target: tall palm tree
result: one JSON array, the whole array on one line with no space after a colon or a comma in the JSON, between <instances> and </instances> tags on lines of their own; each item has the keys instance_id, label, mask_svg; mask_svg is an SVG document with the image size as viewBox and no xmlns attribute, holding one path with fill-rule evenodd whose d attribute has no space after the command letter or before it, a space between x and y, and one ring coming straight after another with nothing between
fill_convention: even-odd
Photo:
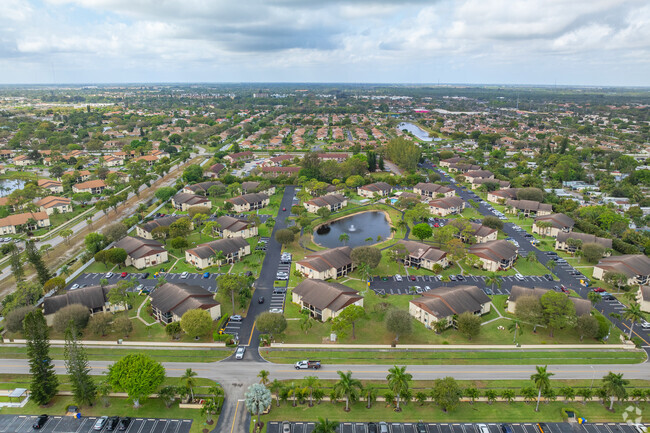
<instances>
[{"instance_id":1,"label":"tall palm tree","mask_svg":"<svg viewBox=\"0 0 650 433\"><path fill-rule=\"evenodd\" d=\"M546 391L550 386L550 377L554 375L554 374L547 371L547 366L542 367L540 366L536 366L537 373L531 375L531 380L533 380L538 390L538 394L536 407L535 411L538 412L539 410L539 405L541 397L542 391Z\"/></svg>"},{"instance_id":2,"label":"tall palm tree","mask_svg":"<svg viewBox=\"0 0 650 433\"><path fill-rule=\"evenodd\" d=\"M556 266L556 262L553 260L549 260L548 262L547 260L546 266L549 270L553 271Z\"/></svg>"},{"instance_id":3,"label":"tall palm tree","mask_svg":"<svg viewBox=\"0 0 650 433\"><path fill-rule=\"evenodd\" d=\"M633 338L632 337L633 327L635 323L644 319L644 314L640 309L640 305L638 302L634 302L628 307L623 310L623 318L631 321L631 325L629 331L629 339Z\"/></svg>"},{"instance_id":4,"label":"tall palm tree","mask_svg":"<svg viewBox=\"0 0 650 433\"><path fill-rule=\"evenodd\" d=\"M223 263L224 259L225 261L227 257L224 255L223 251L217 251L215 254L214 258L215 262L218 262L219 264L219 272L221 271L221 267Z\"/></svg>"},{"instance_id":5,"label":"tall palm tree","mask_svg":"<svg viewBox=\"0 0 650 433\"><path fill-rule=\"evenodd\" d=\"M501 286L502 281L501 279L496 272L490 272L485 278L485 282L486 284L490 284L493 291L495 284L499 289Z\"/></svg>"},{"instance_id":6,"label":"tall palm tree","mask_svg":"<svg viewBox=\"0 0 650 433\"><path fill-rule=\"evenodd\" d=\"M339 236L338 240L344 244L344 245L349 241L350 237L347 233L343 233Z\"/></svg>"},{"instance_id":7,"label":"tall palm tree","mask_svg":"<svg viewBox=\"0 0 650 433\"><path fill-rule=\"evenodd\" d=\"M516 319L512 320L510 324L508 325L508 329L510 332L514 332L513 344L514 343L516 343L516 340L518 332L521 333L522 329L520 321Z\"/></svg>"},{"instance_id":8,"label":"tall palm tree","mask_svg":"<svg viewBox=\"0 0 650 433\"><path fill-rule=\"evenodd\" d=\"M267 386L270 381L269 380L269 371L265 370L261 370L258 374L257 377L260 378L260 383L265 386Z\"/></svg>"},{"instance_id":9,"label":"tall palm tree","mask_svg":"<svg viewBox=\"0 0 650 433\"><path fill-rule=\"evenodd\" d=\"M334 421L329 421L326 417L326 419L319 417L314 429L312 433L335 433L336 429L339 425L339 423Z\"/></svg>"},{"instance_id":10,"label":"tall palm tree","mask_svg":"<svg viewBox=\"0 0 650 433\"><path fill-rule=\"evenodd\" d=\"M193 386L197 385L196 384L196 380L194 379L197 375L198 374L191 369L192 368L187 368L185 372L181 378L182 383L183 382L190 393L191 398L190 402L194 400L193 390Z\"/></svg>"},{"instance_id":11,"label":"tall palm tree","mask_svg":"<svg viewBox=\"0 0 650 433\"><path fill-rule=\"evenodd\" d=\"M336 371L340 378L338 382L334 386L334 390L338 392L345 397L346 404L345 409L346 413L350 410L349 405L350 400L356 400L357 394L361 389L362 385L360 381L352 378L352 373L349 371L345 373L341 371Z\"/></svg>"},{"instance_id":12,"label":"tall palm tree","mask_svg":"<svg viewBox=\"0 0 650 433\"><path fill-rule=\"evenodd\" d=\"M362 393L363 397L367 400L367 409L370 409L373 401L375 401L375 400L377 396L377 388L370 384L367 385L367 386L363 388Z\"/></svg>"},{"instance_id":13,"label":"tall palm tree","mask_svg":"<svg viewBox=\"0 0 650 433\"><path fill-rule=\"evenodd\" d=\"M269 387L270 391L276 395L276 406L278 406L279 408L280 402L280 393L282 389L284 386L279 380L275 379L270 383Z\"/></svg>"},{"instance_id":14,"label":"tall palm tree","mask_svg":"<svg viewBox=\"0 0 650 433\"><path fill-rule=\"evenodd\" d=\"M319 386L320 382L319 383L319 378L316 376L305 376L303 380L305 388L309 388L309 407L313 407L313 392L315 388Z\"/></svg>"},{"instance_id":15,"label":"tall palm tree","mask_svg":"<svg viewBox=\"0 0 650 433\"><path fill-rule=\"evenodd\" d=\"M629 380L623 379L623 373L617 374L610 371L607 375L603 377L603 388L606 392L610 399L610 405L609 410L611 411L613 409L614 397L618 398L619 402L620 401L625 398L627 394L625 386L629 384Z\"/></svg>"},{"instance_id":16,"label":"tall palm tree","mask_svg":"<svg viewBox=\"0 0 650 433\"><path fill-rule=\"evenodd\" d=\"M600 293L592 291L590 291L587 296L590 301L591 301L592 305L592 307L596 305L598 303L602 301L602 295L600 295Z\"/></svg>"},{"instance_id":17,"label":"tall palm tree","mask_svg":"<svg viewBox=\"0 0 650 433\"><path fill-rule=\"evenodd\" d=\"M399 367L395 365L394 367L388 370L389 374L387 375L387 379L389 387L394 394L396 398L397 403L396 407L396 411L401 411L400 404L400 396L409 389L409 383L412 379L412 375L406 372L406 366Z\"/></svg>"}]
</instances>

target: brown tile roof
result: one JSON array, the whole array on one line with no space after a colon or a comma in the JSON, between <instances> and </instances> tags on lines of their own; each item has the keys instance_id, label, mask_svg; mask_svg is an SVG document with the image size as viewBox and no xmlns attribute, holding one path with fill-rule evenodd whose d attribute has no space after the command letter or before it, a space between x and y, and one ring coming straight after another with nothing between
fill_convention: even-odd
<instances>
[{"instance_id":1,"label":"brown tile roof","mask_svg":"<svg viewBox=\"0 0 650 433\"><path fill-rule=\"evenodd\" d=\"M433 183L424 183L420 182L414 186L414 190L417 189L435 194L444 194L454 190L453 189L445 186Z\"/></svg>"},{"instance_id":2,"label":"brown tile roof","mask_svg":"<svg viewBox=\"0 0 650 433\"><path fill-rule=\"evenodd\" d=\"M551 289L536 287L531 288L513 285L508 300L510 302L516 302L519 297L526 296L534 296L540 299L543 295L551 290ZM586 314L590 314L592 307L590 300L574 297L569 297L575 308L577 316L581 316Z\"/></svg>"},{"instance_id":3,"label":"brown tile roof","mask_svg":"<svg viewBox=\"0 0 650 433\"><path fill-rule=\"evenodd\" d=\"M318 272L322 272L332 268L338 269L353 263L350 256L352 249L347 246L343 246L313 253L307 256L302 260L297 262L297 263L314 270Z\"/></svg>"},{"instance_id":4,"label":"brown tile roof","mask_svg":"<svg viewBox=\"0 0 650 433\"><path fill-rule=\"evenodd\" d=\"M391 191L392 190L392 186L385 182L378 182L366 185L365 185L361 187L360 188L367 191L374 192L384 192L386 193Z\"/></svg>"},{"instance_id":5,"label":"brown tile roof","mask_svg":"<svg viewBox=\"0 0 650 433\"><path fill-rule=\"evenodd\" d=\"M28 212L30 213L25 213L10 215L4 218L0 219L0 227L14 226L18 226L26 224L28 220L32 218L37 221L50 219L49 218L46 212Z\"/></svg>"},{"instance_id":6,"label":"brown tile roof","mask_svg":"<svg viewBox=\"0 0 650 433\"><path fill-rule=\"evenodd\" d=\"M263 201L269 198L267 195L262 193L252 193L250 194L246 194L226 200L227 201L232 203L236 205L244 205L248 203L255 203Z\"/></svg>"},{"instance_id":7,"label":"brown tile roof","mask_svg":"<svg viewBox=\"0 0 650 433\"><path fill-rule=\"evenodd\" d=\"M205 197L190 193L177 193L173 198L174 204L183 204L194 205L207 203L211 200Z\"/></svg>"},{"instance_id":8,"label":"brown tile roof","mask_svg":"<svg viewBox=\"0 0 650 433\"><path fill-rule=\"evenodd\" d=\"M411 300L410 302L426 311L439 319L468 312L473 313L480 310L483 304L490 302L490 298L480 289L476 286L464 285L449 287L440 287L433 291L424 293L422 297Z\"/></svg>"},{"instance_id":9,"label":"brown tile roof","mask_svg":"<svg viewBox=\"0 0 650 433\"><path fill-rule=\"evenodd\" d=\"M51 196L47 196L35 203L36 205L48 208L56 207L61 206L70 205L71 201L70 199L63 197Z\"/></svg>"},{"instance_id":10,"label":"brown tile roof","mask_svg":"<svg viewBox=\"0 0 650 433\"><path fill-rule=\"evenodd\" d=\"M551 223L553 227L561 229L570 228L574 227L575 221L566 215L561 213L553 214L541 216L535 218L535 222L545 221Z\"/></svg>"},{"instance_id":11,"label":"brown tile roof","mask_svg":"<svg viewBox=\"0 0 650 433\"><path fill-rule=\"evenodd\" d=\"M517 248L509 242L504 240L497 240L484 243L472 245L469 249L469 253L485 259L497 262L504 260L509 260L517 255Z\"/></svg>"},{"instance_id":12,"label":"brown tile roof","mask_svg":"<svg viewBox=\"0 0 650 433\"><path fill-rule=\"evenodd\" d=\"M159 241L145 239L138 237L127 236L115 243L115 248L121 248L125 250L128 256L134 259L138 259L144 257L165 252L164 246Z\"/></svg>"},{"instance_id":13,"label":"brown tile roof","mask_svg":"<svg viewBox=\"0 0 650 433\"><path fill-rule=\"evenodd\" d=\"M39 179L38 182L38 186L45 188L58 187L62 186L62 183L58 181L49 179Z\"/></svg>"},{"instance_id":14,"label":"brown tile roof","mask_svg":"<svg viewBox=\"0 0 650 433\"><path fill-rule=\"evenodd\" d=\"M429 202L429 206L439 208L445 209L458 208L462 206L464 202L460 197L453 196L455 197L446 197L433 200Z\"/></svg>"},{"instance_id":15,"label":"brown tile roof","mask_svg":"<svg viewBox=\"0 0 650 433\"><path fill-rule=\"evenodd\" d=\"M332 282L327 282L315 279L307 279L300 283L294 288L293 293L299 295L304 303L308 304L322 310L328 309L334 312L339 311L348 306L364 298L358 295L358 291L338 283Z\"/></svg>"},{"instance_id":16,"label":"brown tile roof","mask_svg":"<svg viewBox=\"0 0 650 433\"><path fill-rule=\"evenodd\" d=\"M527 211L547 211L552 212L552 204L546 204L531 200L506 200L506 205L511 206L517 209Z\"/></svg>"},{"instance_id":17,"label":"brown tile roof","mask_svg":"<svg viewBox=\"0 0 650 433\"><path fill-rule=\"evenodd\" d=\"M164 313L171 312L180 317L189 310L194 309L202 309L206 310L220 304L212 298L214 295L200 286L195 286L183 283L165 283L150 294L152 299L151 303L152 307Z\"/></svg>"},{"instance_id":18,"label":"brown tile roof","mask_svg":"<svg viewBox=\"0 0 650 433\"><path fill-rule=\"evenodd\" d=\"M623 273L629 277L642 276L646 276L650 275L650 257L639 254L637 255L629 255L613 256L601 259L597 265L597 266L606 270Z\"/></svg>"},{"instance_id":19,"label":"brown tile roof","mask_svg":"<svg viewBox=\"0 0 650 433\"><path fill-rule=\"evenodd\" d=\"M75 188L79 190L87 189L100 188L105 188L106 186L105 182L102 180L99 179L95 180L91 180L74 185L74 189Z\"/></svg>"},{"instance_id":20,"label":"brown tile roof","mask_svg":"<svg viewBox=\"0 0 650 433\"><path fill-rule=\"evenodd\" d=\"M337 205L346 201L347 199L346 197L340 194L329 194L324 196L318 197L308 201L307 203L317 207L329 206L333 206Z\"/></svg>"},{"instance_id":21,"label":"brown tile roof","mask_svg":"<svg viewBox=\"0 0 650 433\"><path fill-rule=\"evenodd\" d=\"M206 259L215 255L217 251L222 251L224 255L230 255L249 245L247 241L239 236L234 238L221 239L201 244L194 248L186 250L187 252L202 259Z\"/></svg>"},{"instance_id":22,"label":"brown tile roof","mask_svg":"<svg viewBox=\"0 0 650 433\"><path fill-rule=\"evenodd\" d=\"M441 250L434 248L429 245L422 243L414 241L406 240L401 240L397 243L403 244L409 253L409 256L414 257L419 259L422 258L429 260L433 262L436 262L447 256L447 253Z\"/></svg>"},{"instance_id":23,"label":"brown tile roof","mask_svg":"<svg viewBox=\"0 0 650 433\"><path fill-rule=\"evenodd\" d=\"M601 245L606 248L612 248L612 239L606 238L598 237L592 234L581 233L571 232L568 233L564 232L559 232L556 240L561 243L565 243L568 239L572 239L581 240L583 244L588 243L597 243Z\"/></svg>"}]
</instances>

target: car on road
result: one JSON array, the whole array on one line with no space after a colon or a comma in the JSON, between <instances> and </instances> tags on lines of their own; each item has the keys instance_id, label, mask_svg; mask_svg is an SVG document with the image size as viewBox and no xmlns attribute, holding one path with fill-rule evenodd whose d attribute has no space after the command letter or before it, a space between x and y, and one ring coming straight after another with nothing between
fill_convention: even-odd
<instances>
[{"instance_id":1,"label":"car on road","mask_svg":"<svg viewBox=\"0 0 650 433\"><path fill-rule=\"evenodd\" d=\"M430 291L431 289L431 287L427 285L427 286L424 287L425 292L426 291Z\"/></svg>"},{"instance_id":2,"label":"car on road","mask_svg":"<svg viewBox=\"0 0 650 433\"><path fill-rule=\"evenodd\" d=\"M97 431L101 431L104 427L108 420L108 416L103 416L99 418L98 418L95 423L93 427L93 430Z\"/></svg>"},{"instance_id":3,"label":"car on road","mask_svg":"<svg viewBox=\"0 0 650 433\"><path fill-rule=\"evenodd\" d=\"M73 284L70 288L70 290L74 290L79 288L81 286L78 284Z\"/></svg>"},{"instance_id":4,"label":"car on road","mask_svg":"<svg viewBox=\"0 0 650 433\"><path fill-rule=\"evenodd\" d=\"M132 419L131 417L126 417L121 419L119 425L119 429L120 431L124 431L127 430L127 429L131 423Z\"/></svg>"},{"instance_id":5,"label":"car on road","mask_svg":"<svg viewBox=\"0 0 650 433\"><path fill-rule=\"evenodd\" d=\"M107 422L106 429L108 431L114 431L117 426L119 422L119 417L117 416L113 416L109 418Z\"/></svg>"},{"instance_id":6,"label":"car on road","mask_svg":"<svg viewBox=\"0 0 650 433\"><path fill-rule=\"evenodd\" d=\"M122 272L121 274L121 278L126 278L128 275L128 273L126 272Z\"/></svg>"},{"instance_id":7,"label":"car on road","mask_svg":"<svg viewBox=\"0 0 650 433\"><path fill-rule=\"evenodd\" d=\"M181 272L180 278L182 279L186 279L188 277L189 273L186 271L182 273Z\"/></svg>"},{"instance_id":8,"label":"car on road","mask_svg":"<svg viewBox=\"0 0 650 433\"><path fill-rule=\"evenodd\" d=\"M284 207L283 206L282 211L286 211L286 207Z\"/></svg>"},{"instance_id":9,"label":"car on road","mask_svg":"<svg viewBox=\"0 0 650 433\"><path fill-rule=\"evenodd\" d=\"M233 315L230 317L230 321L237 322L239 322L243 320L243 317L240 315Z\"/></svg>"},{"instance_id":10,"label":"car on road","mask_svg":"<svg viewBox=\"0 0 650 433\"><path fill-rule=\"evenodd\" d=\"M109 272L105 274L105 278L109 278L113 277L114 274L111 272Z\"/></svg>"},{"instance_id":11,"label":"car on road","mask_svg":"<svg viewBox=\"0 0 650 433\"><path fill-rule=\"evenodd\" d=\"M291 425L289 422L285 421L283 422L282 423L282 433L291 433Z\"/></svg>"},{"instance_id":12,"label":"car on road","mask_svg":"<svg viewBox=\"0 0 650 433\"><path fill-rule=\"evenodd\" d=\"M36 420L32 427L34 428L32 429L40 429L44 426L47 421L49 417L47 414L41 414Z\"/></svg>"},{"instance_id":13,"label":"car on road","mask_svg":"<svg viewBox=\"0 0 650 433\"><path fill-rule=\"evenodd\" d=\"M246 348L243 346L239 346L236 350L235 354L235 358L238 360L239 360L243 359L245 352Z\"/></svg>"},{"instance_id":14,"label":"car on road","mask_svg":"<svg viewBox=\"0 0 650 433\"><path fill-rule=\"evenodd\" d=\"M602 293L606 292L606 290L600 287L597 287L592 289L593 291L598 293Z\"/></svg>"},{"instance_id":15,"label":"car on road","mask_svg":"<svg viewBox=\"0 0 650 433\"><path fill-rule=\"evenodd\" d=\"M562 292L566 294L569 294L569 290L566 287L562 286L560 287Z\"/></svg>"},{"instance_id":16,"label":"car on road","mask_svg":"<svg viewBox=\"0 0 650 433\"><path fill-rule=\"evenodd\" d=\"M258 303L261 304L263 304L265 300L266 299L262 296L261 295L258 299Z\"/></svg>"}]
</instances>

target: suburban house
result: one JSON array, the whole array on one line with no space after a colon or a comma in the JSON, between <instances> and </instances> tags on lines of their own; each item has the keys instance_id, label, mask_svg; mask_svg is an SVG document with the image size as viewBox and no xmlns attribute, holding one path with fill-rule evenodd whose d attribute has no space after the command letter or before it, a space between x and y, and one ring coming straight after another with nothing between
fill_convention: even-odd
<instances>
[{"instance_id":1,"label":"suburban house","mask_svg":"<svg viewBox=\"0 0 650 433\"><path fill-rule=\"evenodd\" d=\"M599 237L592 234L569 232L559 232L556 238L555 249L558 250L570 252L574 252L577 248L574 246L569 245L568 240L573 239L581 241L583 245L587 243L596 243L601 245L607 249L612 249L612 239Z\"/></svg>"},{"instance_id":2,"label":"suburban house","mask_svg":"<svg viewBox=\"0 0 650 433\"><path fill-rule=\"evenodd\" d=\"M505 188L494 191L488 192L487 197L487 201L492 203L501 204L505 203L507 200L516 199L519 188Z\"/></svg>"},{"instance_id":3,"label":"suburban house","mask_svg":"<svg viewBox=\"0 0 650 433\"><path fill-rule=\"evenodd\" d=\"M307 279L298 284L292 291L292 302L299 305L303 309L308 310L310 315L316 319L324 322L331 318L337 317L343 309L351 305L355 305L363 307L363 297L359 295L357 290L335 282L328 282L316 279Z\"/></svg>"},{"instance_id":4,"label":"suburban house","mask_svg":"<svg viewBox=\"0 0 650 433\"><path fill-rule=\"evenodd\" d=\"M550 291L551 289L536 287L530 288L516 285L512 285L511 292L507 302L507 313L516 314L516 305L517 299L523 296L534 296L539 299L546 293ZM575 308L577 316L588 315L592 309L591 301L577 297L569 297Z\"/></svg>"},{"instance_id":5,"label":"suburban house","mask_svg":"<svg viewBox=\"0 0 650 433\"><path fill-rule=\"evenodd\" d=\"M239 260L243 257L251 253L249 242L240 236L235 238L221 239L201 244L194 248L186 250L185 255L186 261L191 264L200 269L204 269L214 265L220 266L226 263L233 263ZM225 257L221 260L217 260L216 257L220 252Z\"/></svg>"},{"instance_id":6,"label":"suburban house","mask_svg":"<svg viewBox=\"0 0 650 433\"><path fill-rule=\"evenodd\" d=\"M628 255L612 256L601 259L598 264L594 267L593 274L593 278L602 280L606 273L611 272L625 274L628 278L626 285L638 284L641 285L646 285L650 284L650 257L640 254L635 255Z\"/></svg>"},{"instance_id":7,"label":"suburban house","mask_svg":"<svg viewBox=\"0 0 650 433\"><path fill-rule=\"evenodd\" d=\"M279 155L277 156L271 157L266 160L263 165L265 166L272 167L282 166L284 161L292 161L295 157L292 155Z\"/></svg>"},{"instance_id":8,"label":"suburban house","mask_svg":"<svg viewBox=\"0 0 650 433\"><path fill-rule=\"evenodd\" d=\"M471 182L471 188L476 189L480 187L485 184L496 184L501 189L510 187L510 182L496 179L492 178L473 178Z\"/></svg>"},{"instance_id":9,"label":"suburban house","mask_svg":"<svg viewBox=\"0 0 650 433\"><path fill-rule=\"evenodd\" d=\"M510 206L514 209L510 213L516 213L516 211L521 211L527 217L533 214L539 216L550 215L552 212L552 204L546 204L531 200L511 200L506 200L506 206Z\"/></svg>"},{"instance_id":10,"label":"suburban house","mask_svg":"<svg viewBox=\"0 0 650 433\"><path fill-rule=\"evenodd\" d=\"M243 151L245 152L241 152L228 155L224 156L224 159L232 163L251 160L254 158L254 153L251 151Z\"/></svg>"},{"instance_id":11,"label":"suburban house","mask_svg":"<svg viewBox=\"0 0 650 433\"><path fill-rule=\"evenodd\" d=\"M218 225L214 230L219 235L224 238L231 238L240 237L245 239L259 235L258 234L258 227L248 221L228 216L220 216L215 221Z\"/></svg>"},{"instance_id":12,"label":"suburban house","mask_svg":"<svg viewBox=\"0 0 650 433\"><path fill-rule=\"evenodd\" d=\"M290 166L292 167L276 166L272 166L270 167L261 167L261 171L262 175L269 177L277 177L283 175L288 177L297 176L302 167Z\"/></svg>"},{"instance_id":13,"label":"suburban house","mask_svg":"<svg viewBox=\"0 0 650 433\"><path fill-rule=\"evenodd\" d=\"M414 186L413 191L415 194L419 194L423 197L433 198L437 198L440 196L449 197L453 197L455 193L454 189L441 185L433 183L424 183L420 182Z\"/></svg>"},{"instance_id":14,"label":"suburban house","mask_svg":"<svg viewBox=\"0 0 650 433\"><path fill-rule=\"evenodd\" d=\"M70 170L63 173L63 176L73 176L75 182L84 182L89 180L91 176L91 175L90 171L86 170Z\"/></svg>"},{"instance_id":15,"label":"suburban house","mask_svg":"<svg viewBox=\"0 0 650 433\"><path fill-rule=\"evenodd\" d=\"M21 228L27 230L35 230L39 228L50 227L50 221L47 212L33 212L10 215L4 218L0 219L0 234L16 234Z\"/></svg>"},{"instance_id":16,"label":"suburban house","mask_svg":"<svg viewBox=\"0 0 650 433\"><path fill-rule=\"evenodd\" d=\"M436 199L429 202L429 207L431 214L441 216L443 217L448 215L461 213L465 206L465 201L459 197L453 196L452 197L448 197Z\"/></svg>"},{"instance_id":17,"label":"suburban house","mask_svg":"<svg viewBox=\"0 0 650 433\"><path fill-rule=\"evenodd\" d=\"M545 236L557 237L560 232L564 232L567 233L571 231L575 223L573 219L562 213L553 214L536 217L531 230L535 233Z\"/></svg>"},{"instance_id":18,"label":"suburban house","mask_svg":"<svg viewBox=\"0 0 650 433\"><path fill-rule=\"evenodd\" d=\"M392 186L385 182L377 182L371 184L365 185L358 188L358 194L364 197L369 198L373 198L377 195L382 196L388 196L392 191Z\"/></svg>"},{"instance_id":19,"label":"suburban house","mask_svg":"<svg viewBox=\"0 0 650 433\"><path fill-rule=\"evenodd\" d=\"M75 193L83 193L87 192L93 194L101 194L106 187L105 181L97 179L99 180L92 180L79 183L72 186L72 191Z\"/></svg>"},{"instance_id":20,"label":"suburban house","mask_svg":"<svg viewBox=\"0 0 650 433\"><path fill-rule=\"evenodd\" d=\"M91 314L103 312L112 312L123 311L126 307L122 304L111 304L108 299L108 294L114 285L104 287L97 285L67 291L64 294L46 297L43 299L43 313L48 326L52 326L55 314L60 310L68 305L79 304L89 309Z\"/></svg>"},{"instance_id":21,"label":"suburban house","mask_svg":"<svg viewBox=\"0 0 650 433\"><path fill-rule=\"evenodd\" d=\"M472 234L475 238L477 243L485 243L491 241L497 240L498 236L498 230L486 226L479 223L470 222L469 225L471 226ZM461 233L458 235L463 242L467 242L469 240Z\"/></svg>"},{"instance_id":22,"label":"suburban house","mask_svg":"<svg viewBox=\"0 0 650 433\"><path fill-rule=\"evenodd\" d=\"M304 207L311 213L317 213L319 209L326 208L333 212L341 209L347 205L347 198L340 194L327 194L327 195L315 198L304 203Z\"/></svg>"},{"instance_id":23,"label":"suburban house","mask_svg":"<svg viewBox=\"0 0 650 433\"><path fill-rule=\"evenodd\" d=\"M69 198L53 196L48 196L43 198L35 203L40 209L40 211L45 212L49 215L53 214L57 211L61 214L71 212L73 211L71 204L71 200Z\"/></svg>"},{"instance_id":24,"label":"suburban house","mask_svg":"<svg viewBox=\"0 0 650 433\"><path fill-rule=\"evenodd\" d=\"M145 223L136 227L136 232L137 236L146 239L153 239L152 232L155 229L159 227L167 227L176 221L182 218L189 218L184 215L170 215L164 217L155 219L151 221ZM190 226L192 229L192 223L190 220Z\"/></svg>"},{"instance_id":25,"label":"suburban house","mask_svg":"<svg viewBox=\"0 0 650 433\"><path fill-rule=\"evenodd\" d=\"M643 312L650 313L650 286L646 285L640 285L637 294L636 298Z\"/></svg>"},{"instance_id":26,"label":"suburban house","mask_svg":"<svg viewBox=\"0 0 650 433\"><path fill-rule=\"evenodd\" d=\"M251 194L246 194L226 200L228 202L233 203L233 210L238 213L243 212L255 210L263 208L269 205L270 201L269 197L265 194L261 193L249 193Z\"/></svg>"},{"instance_id":27,"label":"suburban house","mask_svg":"<svg viewBox=\"0 0 650 433\"><path fill-rule=\"evenodd\" d=\"M224 164L218 163L209 167L204 173L205 176L211 178L215 178L219 177L221 173L225 168Z\"/></svg>"},{"instance_id":28,"label":"suburban house","mask_svg":"<svg viewBox=\"0 0 650 433\"><path fill-rule=\"evenodd\" d=\"M348 154L344 153L320 153L319 152L318 157L321 161L335 161L340 163L346 161L348 158Z\"/></svg>"},{"instance_id":29,"label":"suburban house","mask_svg":"<svg viewBox=\"0 0 650 433\"><path fill-rule=\"evenodd\" d=\"M454 326L454 316L467 312L479 316L490 312L491 299L477 286L463 285L451 287L441 287L437 288L433 291L425 292L421 297L414 299L409 302L409 314L424 325L431 330L436 322L442 322L445 328L450 326Z\"/></svg>"},{"instance_id":30,"label":"suburban house","mask_svg":"<svg viewBox=\"0 0 650 433\"><path fill-rule=\"evenodd\" d=\"M473 170L465 173L464 176L467 182L472 183L474 183L475 180L480 179L487 179L491 180L494 179L494 175L491 171L487 170Z\"/></svg>"},{"instance_id":31,"label":"suburban house","mask_svg":"<svg viewBox=\"0 0 650 433\"><path fill-rule=\"evenodd\" d=\"M33 165L37 162L36 161L26 155L20 155L13 158L13 164L16 166L24 166Z\"/></svg>"},{"instance_id":32,"label":"suburban house","mask_svg":"<svg viewBox=\"0 0 650 433\"><path fill-rule=\"evenodd\" d=\"M172 205L176 210L186 211L194 207L206 207L210 209L212 208L212 204L211 200L205 197L195 194L189 193L185 193L181 192L172 197Z\"/></svg>"},{"instance_id":33,"label":"suburban house","mask_svg":"<svg viewBox=\"0 0 650 433\"><path fill-rule=\"evenodd\" d=\"M39 179L38 182L38 186L49 190L53 193L62 193L64 192L62 184L60 181L58 181L47 179Z\"/></svg>"},{"instance_id":34,"label":"suburban house","mask_svg":"<svg viewBox=\"0 0 650 433\"><path fill-rule=\"evenodd\" d=\"M446 252L430 246L426 244L414 241L404 240L400 240L397 244L402 244L408 252L408 256L403 259L404 265L418 268L422 267L429 270L433 270L433 267L437 264L444 268L448 267L449 263Z\"/></svg>"},{"instance_id":35,"label":"suburban house","mask_svg":"<svg viewBox=\"0 0 650 433\"><path fill-rule=\"evenodd\" d=\"M354 265L350 256L352 249L347 246L343 246L335 248L316 252L306 256L303 260L296 262L296 270L309 278L324 280L332 278L336 279L353 271Z\"/></svg>"},{"instance_id":36,"label":"suburban house","mask_svg":"<svg viewBox=\"0 0 650 433\"><path fill-rule=\"evenodd\" d=\"M219 181L210 181L206 182L202 182L191 185L185 186L182 191L183 193L196 194L207 196L210 188L214 186L220 186L224 187L223 183Z\"/></svg>"},{"instance_id":37,"label":"suburban house","mask_svg":"<svg viewBox=\"0 0 650 433\"><path fill-rule=\"evenodd\" d=\"M449 171L452 172L459 172L464 173L475 170L480 170L481 166L479 165L463 163L457 163L453 164L449 164Z\"/></svg>"},{"instance_id":38,"label":"suburban house","mask_svg":"<svg viewBox=\"0 0 650 433\"><path fill-rule=\"evenodd\" d=\"M115 243L114 247L124 249L127 254L127 258L125 262L125 266L133 266L138 269L142 269L148 267L167 262L168 260L168 254L163 245L158 241L136 237L127 236Z\"/></svg>"},{"instance_id":39,"label":"suburban house","mask_svg":"<svg viewBox=\"0 0 650 433\"><path fill-rule=\"evenodd\" d=\"M241 184L241 188L242 194L257 193L263 193L269 196L273 195L275 192L275 186L271 186L265 190L258 190L262 184L261 182L251 181L246 181Z\"/></svg>"},{"instance_id":40,"label":"suburban house","mask_svg":"<svg viewBox=\"0 0 650 433\"><path fill-rule=\"evenodd\" d=\"M111 167L122 166L124 162L124 160L116 156L112 155L106 155L102 157L103 159L103 165L107 167Z\"/></svg>"},{"instance_id":41,"label":"suburban house","mask_svg":"<svg viewBox=\"0 0 650 433\"><path fill-rule=\"evenodd\" d=\"M468 253L478 256L481 261L483 270L490 271L507 270L513 266L517 258L517 248L510 242L503 240L496 240L470 246Z\"/></svg>"},{"instance_id":42,"label":"suburban house","mask_svg":"<svg viewBox=\"0 0 650 433\"><path fill-rule=\"evenodd\" d=\"M221 316L221 308L219 302L214 300L214 294L201 287L183 283L168 283L163 284L150 294L153 316L159 321L164 324L180 321L184 313L190 310L200 309L208 311L212 319L217 321Z\"/></svg>"},{"instance_id":43,"label":"suburban house","mask_svg":"<svg viewBox=\"0 0 650 433\"><path fill-rule=\"evenodd\" d=\"M461 157L454 157L446 159L440 161L439 166L448 168L451 164L455 164L461 162L463 162L465 159Z\"/></svg>"}]
</instances>

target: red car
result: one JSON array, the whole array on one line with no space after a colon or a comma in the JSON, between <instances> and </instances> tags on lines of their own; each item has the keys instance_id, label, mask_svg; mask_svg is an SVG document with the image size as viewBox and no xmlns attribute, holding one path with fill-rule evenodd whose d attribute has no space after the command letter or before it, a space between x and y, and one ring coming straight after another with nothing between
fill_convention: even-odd
<instances>
[{"instance_id":1,"label":"red car","mask_svg":"<svg viewBox=\"0 0 650 433\"><path fill-rule=\"evenodd\" d=\"M433 226L433 227L438 228L439 226L439 224L438 223L434 223Z\"/></svg>"},{"instance_id":2,"label":"red car","mask_svg":"<svg viewBox=\"0 0 650 433\"><path fill-rule=\"evenodd\" d=\"M562 292L566 293L564 294L569 294L569 290L563 286L561 288Z\"/></svg>"},{"instance_id":3,"label":"red car","mask_svg":"<svg viewBox=\"0 0 650 433\"><path fill-rule=\"evenodd\" d=\"M411 276L409 277L411 281L416 281L416 276Z\"/></svg>"},{"instance_id":4,"label":"red car","mask_svg":"<svg viewBox=\"0 0 650 433\"><path fill-rule=\"evenodd\" d=\"M284 207L283 206L282 211L286 211L286 207Z\"/></svg>"},{"instance_id":5,"label":"red car","mask_svg":"<svg viewBox=\"0 0 650 433\"><path fill-rule=\"evenodd\" d=\"M606 292L606 290L600 287L596 287L598 288L594 288L593 291L599 293Z\"/></svg>"},{"instance_id":6,"label":"red car","mask_svg":"<svg viewBox=\"0 0 650 433\"><path fill-rule=\"evenodd\" d=\"M121 275L122 278L124 278L129 274L126 272L122 272Z\"/></svg>"}]
</instances>

